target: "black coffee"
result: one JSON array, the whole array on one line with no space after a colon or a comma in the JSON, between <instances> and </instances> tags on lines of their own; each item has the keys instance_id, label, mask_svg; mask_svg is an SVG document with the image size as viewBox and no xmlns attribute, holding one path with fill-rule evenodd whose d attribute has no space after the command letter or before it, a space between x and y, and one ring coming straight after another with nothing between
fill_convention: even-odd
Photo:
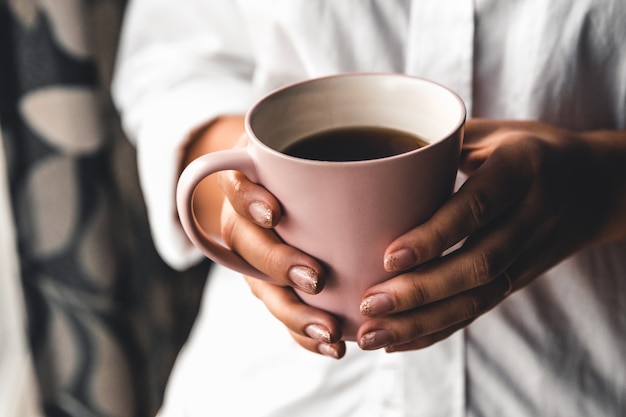
<instances>
[{"instance_id":1,"label":"black coffee","mask_svg":"<svg viewBox=\"0 0 626 417\"><path fill-rule=\"evenodd\" d=\"M395 129L376 127L347 127L323 131L300 139L286 147L282 152L288 155L306 159L335 162L369 160L387 157L411 151L427 145L426 141L415 135Z\"/></svg>"}]
</instances>

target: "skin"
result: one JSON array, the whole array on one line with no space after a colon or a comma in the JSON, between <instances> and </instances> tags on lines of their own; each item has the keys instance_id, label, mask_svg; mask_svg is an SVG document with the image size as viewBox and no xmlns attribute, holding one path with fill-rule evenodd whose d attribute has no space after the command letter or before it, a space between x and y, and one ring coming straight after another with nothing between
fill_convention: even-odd
<instances>
[{"instance_id":1,"label":"skin","mask_svg":"<svg viewBox=\"0 0 626 417\"><path fill-rule=\"evenodd\" d=\"M390 352L423 348L446 338L501 302L513 291L519 290L560 261L582 249L626 239L626 131L600 131L574 132L538 122L472 119L467 121L460 169L469 177L461 189L427 222L399 237L389 246L381 263L399 275L367 290L363 296L362 313L370 318L358 331L357 340L362 349L371 350L383 348ZM287 328L298 343L308 350L339 359L346 353L339 324L333 316L302 303L289 286L299 285L314 294L323 288L324 271L315 260L281 243L271 229L280 221L280 205L268 192L236 172L225 172L209 180L196 192L195 209L205 230L221 235L225 242L258 269L275 279L281 286L246 277L251 290ZM187 150L185 163L204 153L243 144L243 116L230 116L219 119L198 133ZM309 286L304 287L290 272L294 266L307 266ZM252 203L265 209L263 217L250 210ZM439 255L464 240L464 244L444 256Z\"/></svg>"}]
</instances>

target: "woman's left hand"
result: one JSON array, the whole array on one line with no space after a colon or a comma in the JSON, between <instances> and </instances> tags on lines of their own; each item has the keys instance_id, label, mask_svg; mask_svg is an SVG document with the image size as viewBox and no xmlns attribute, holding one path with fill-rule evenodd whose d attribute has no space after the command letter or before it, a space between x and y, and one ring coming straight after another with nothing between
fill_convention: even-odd
<instances>
[{"instance_id":1,"label":"woman's left hand","mask_svg":"<svg viewBox=\"0 0 626 417\"><path fill-rule=\"evenodd\" d=\"M385 348L389 351L411 350L428 346L449 336L501 302L513 291L522 288L542 273L573 253L587 246L626 238L626 133L622 131L573 132L537 122L473 120L467 122L461 167L469 179L435 214L430 220L400 237L388 247L384 263L387 270L401 274L369 289L363 297L362 313L371 318L359 328L357 339L360 347L367 350ZM464 244L454 251L449 250L465 239Z\"/></svg>"}]
</instances>

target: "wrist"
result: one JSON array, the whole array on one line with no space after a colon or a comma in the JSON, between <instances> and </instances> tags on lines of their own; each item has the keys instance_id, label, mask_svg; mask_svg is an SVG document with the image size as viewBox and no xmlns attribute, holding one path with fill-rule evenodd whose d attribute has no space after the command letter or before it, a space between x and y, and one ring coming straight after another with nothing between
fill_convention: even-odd
<instances>
[{"instance_id":1,"label":"wrist","mask_svg":"<svg viewBox=\"0 0 626 417\"><path fill-rule=\"evenodd\" d=\"M594 168L598 171L589 175L595 177L598 194L602 199L601 203L606 207L603 211L604 219L598 233L597 239L598 243L607 243L626 239L626 131L612 130L600 130L581 133L581 138L587 142L595 160Z\"/></svg>"}]
</instances>

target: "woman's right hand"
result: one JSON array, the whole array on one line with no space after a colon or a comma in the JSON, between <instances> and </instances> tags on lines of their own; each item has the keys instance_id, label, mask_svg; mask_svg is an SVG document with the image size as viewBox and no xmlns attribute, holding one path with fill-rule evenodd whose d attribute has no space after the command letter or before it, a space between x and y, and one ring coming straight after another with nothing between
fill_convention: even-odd
<instances>
[{"instance_id":1,"label":"woman's right hand","mask_svg":"<svg viewBox=\"0 0 626 417\"><path fill-rule=\"evenodd\" d=\"M261 300L272 314L287 327L293 338L302 346L311 351L339 359L345 354L345 342L341 341L341 328L337 319L325 312L304 304L291 287L316 295L324 286L324 271L321 265L314 259L292 247L284 244L272 229L280 220L280 206L274 197L262 187L251 182L240 172L233 171L220 174L220 183L226 197L221 214L222 236L225 243L257 269L276 280L278 285L255 278L245 277L254 295Z\"/></svg>"},{"instance_id":2,"label":"woman's right hand","mask_svg":"<svg viewBox=\"0 0 626 417\"><path fill-rule=\"evenodd\" d=\"M246 277L251 289L277 319L284 323L296 341L308 350L336 358L342 357L345 353L345 343L341 340L341 328L337 319L329 314L304 304L292 289L296 288L310 294L318 294L324 286L324 269L315 259L282 242L273 229L279 223L282 212L279 202L263 187L248 180L242 173L235 171L225 171L203 180L197 188L194 197L194 211L201 226L208 233L222 238L223 242L258 270L273 279L274 283ZM243 116L230 116L218 119L197 132L192 138L186 150L184 161L185 165L203 154L246 145Z\"/></svg>"}]
</instances>

